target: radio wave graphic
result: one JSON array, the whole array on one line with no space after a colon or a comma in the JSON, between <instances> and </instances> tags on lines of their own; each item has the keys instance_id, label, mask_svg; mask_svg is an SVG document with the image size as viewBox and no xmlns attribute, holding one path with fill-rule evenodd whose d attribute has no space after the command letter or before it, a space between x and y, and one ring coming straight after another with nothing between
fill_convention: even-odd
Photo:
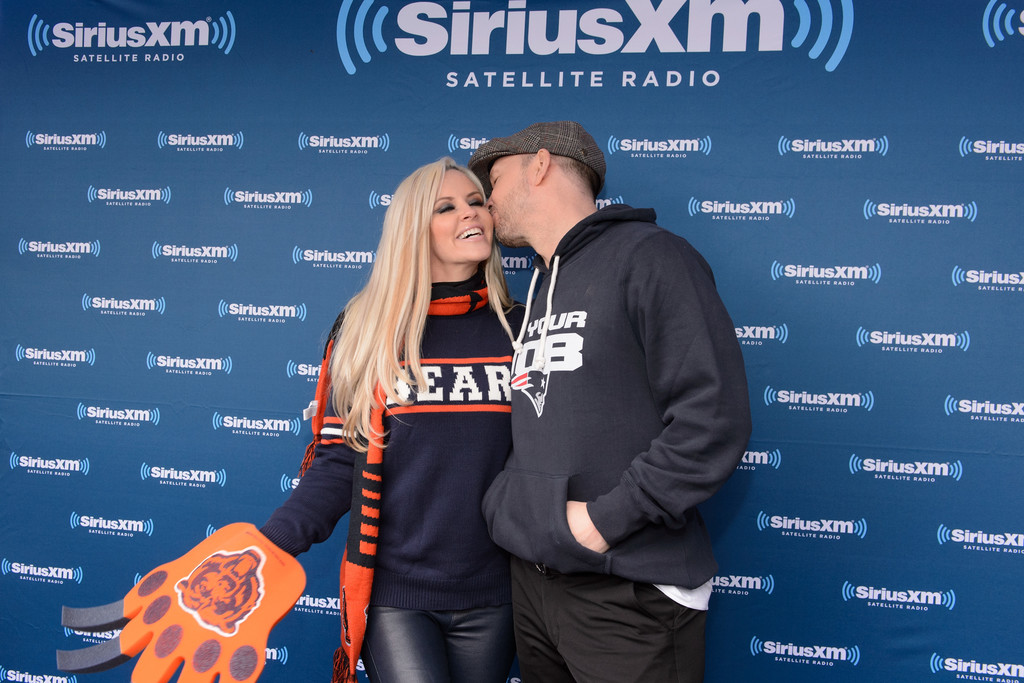
<instances>
[{"instance_id":1,"label":"radio wave graphic","mask_svg":"<svg viewBox=\"0 0 1024 683\"><path fill-rule=\"evenodd\" d=\"M696 198L691 196L688 203L688 211L690 216L694 216L700 213L700 202Z\"/></svg>"},{"instance_id":2,"label":"radio wave graphic","mask_svg":"<svg viewBox=\"0 0 1024 683\"><path fill-rule=\"evenodd\" d=\"M777 470L781 468L781 460L782 458L780 450L776 449L768 453L768 461L770 466Z\"/></svg>"},{"instance_id":3,"label":"radio wave graphic","mask_svg":"<svg viewBox=\"0 0 1024 683\"><path fill-rule=\"evenodd\" d=\"M944 401L944 410L946 415L949 416L953 415L959 412L957 408L958 400L948 394Z\"/></svg>"},{"instance_id":4,"label":"radio wave graphic","mask_svg":"<svg viewBox=\"0 0 1024 683\"><path fill-rule=\"evenodd\" d=\"M969 203L964 205L965 213L965 217L970 221L974 223L978 215L978 209L977 204L974 200Z\"/></svg>"},{"instance_id":5,"label":"radio wave graphic","mask_svg":"<svg viewBox=\"0 0 1024 683\"><path fill-rule=\"evenodd\" d=\"M370 209L375 209L382 205L381 198L382 200L382 195L381 195L375 191L371 191L369 195L368 201Z\"/></svg>"},{"instance_id":6,"label":"radio wave graphic","mask_svg":"<svg viewBox=\"0 0 1024 683\"><path fill-rule=\"evenodd\" d=\"M293 488L293 478L283 473L280 480L280 487L282 492L286 493L290 492Z\"/></svg>"},{"instance_id":7,"label":"radio wave graphic","mask_svg":"<svg viewBox=\"0 0 1024 683\"><path fill-rule=\"evenodd\" d=\"M763 399L766 405L770 405L777 400L778 392L769 385L765 389L763 393Z\"/></svg>"},{"instance_id":8,"label":"radio wave graphic","mask_svg":"<svg viewBox=\"0 0 1024 683\"><path fill-rule=\"evenodd\" d=\"M868 411L872 411L875 403L875 399L872 391L869 391L860 395L863 407Z\"/></svg>"},{"instance_id":9,"label":"radio wave graphic","mask_svg":"<svg viewBox=\"0 0 1024 683\"><path fill-rule=\"evenodd\" d=\"M784 136L780 136L777 147L780 156L784 156L788 152L792 151L792 143L789 139Z\"/></svg>"},{"instance_id":10,"label":"radio wave graphic","mask_svg":"<svg viewBox=\"0 0 1024 683\"><path fill-rule=\"evenodd\" d=\"M28 25L27 36L28 46L33 57L49 45L48 35L50 31L50 26L40 19L37 14L33 14Z\"/></svg>"},{"instance_id":11,"label":"radio wave graphic","mask_svg":"<svg viewBox=\"0 0 1024 683\"><path fill-rule=\"evenodd\" d=\"M293 360L289 360L286 367L286 373L289 378L295 377L298 371L298 366Z\"/></svg>"},{"instance_id":12,"label":"radio wave graphic","mask_svg":"<svg viewBox=\"0 0 1024 683\"><path fill-rule=\"evenodd\" d=\"M889 148L889 143L886 135L882 136L874 141L878 152L882 156L886 156Z\"/></svg>"},{"instance_id":13,"label":"radio wave graphic","mask_svg":"<svg viewBox=\"0 0 1024 683\"><path fill-rule=\"evenodd\" d=\"M144 462L140 466L140 474L143 481L150 477L151 471L151 467Z\"/></svg>"},{"instance_id":14,"label":"radio wave graphic","mask_svg":"<svg viewBox=\"0 0 1024 683\"><path fill-rule=\"evenodd\" d=\"M763 641L755 636L751 638L749 649L752 655L752 656L756 656L764 651L763 646Z\"/></svg>"},{"instance_id":15,"label":"radio wave graphic","mask_svg":"<svg viewBox=\"0 0 1024 683\"><path fill-rule=\"evenodd\" d=\"M840 15L839 20L838 35L831 54L825 64L826 71L831 72L835 70L845 55L851 41L854 23L854 15L853 0L839 0ZM807 55L812 59L818 59L830 44L836 21L832 0L817 0L818 16L820 23L817 36ZM795 0L794 4L799 16L799 26L797 32L791 42L792 47L801 48L810 36L813 22L812 13L805 0Z\"/></svg>"},{"instance_id":16,"label":"radio wave graphic","mask_svg":"<svg viewBox=\"0 0 1024 683\"><path fill-rule=\"evenodd\" d=\"M959 145L959 152L962 157L966 157L972 153L973 142L965 136L961 138Z\"/></svg>"},{"instance_id":17,"label":"radio wave graphic","mask_svg":"<svg viewBox=\"0 0 1024 683\"><path fill-rule=\"evenodd\" d=\"M236 27L234 17L230 11L226 11L225 15L216 20L210 22L213 30L211 41L218 49L223 51L225 55L230 53L235 41L236 33Z\"/></svg>"},{"instance_id":18,"label":"radio wave graphic","mask_svg":"<svg viewBox=\"0 0 1024 683\"><path fill-rule=\"evenodd\" d=\"M219 317L224 317L228 314L229 310L229 306L225 300L221 299L218 304L218 313Z\"/></svg>"},{"instance_id":19,"label":"radio wave graphic","mask_svg":"<svg viewBox=\"0 0 1024 683\"><path fill-rule=\"evenodd\" d=\"M969 332L965 330L965 331L961 333L957 333L956 338L956 346L962 350L967 351L970 346L970 337Z\"/></svg>"},{"instance_id":20,"label":"radio wave graphic","mask_svg":"<svg viewBox=\"0 0 1024 683\"><path fill-rule=\"evenodd\" d=\"M90 204L98 199L98 190L93 186L91 184L87 190L87 199Z\"/></svg>"},{"instance_id":21,"label":"radio wave graphic","mask_svg":"<svg viewBox=\"0 0 1024 683\"><path fill-rule=\"evenodd\" d=\"M856 474L863 469L862 464L862 459L858 456L856 454L852 454L849 463L849 469L852 474Z\"/></svg>"},{"instance_id":22,"label":"radio wave graphic","mask_svg":"<svg viewBox=\"0 0 1024 683\"><path fill-rule=\"evenodd\" d=\"M962 284L966 281L966 271L959 266L954 266L952 272L951 278L954 286L958 286Z\"/></svg>"},{"instance_id":23,"label":"radio wave graphic","mask_svg":"<svg viewBox=\"0 0 1024 683\"><path fill-rule=\"evenodd\" d=\"M773 280L777 280L784 276L784 268L781 263L777 261L773 261L771 268L771 276Z\"/></svg>"},{"instance_id":24,"label":"radio wave graphic","mask_svg":"<svg viewBox=\"0 0 1024 683\"><path fill-rule=\"evenodd\" d=\"M620 139L619 139L613 135L610 135L607 144L607 149L610 155L620 150Z\"/></svg>"},{"instance_id":25,"label":"radio wave graphic","mask_svg":"<svg viewBox=\"0 0 1024 683\"><path fill-rule=\"evenodd\" d=\"M848 648L847 647L848 658L851 663L855 666L859 665L861 656L860 653L859 646L853 646Z\"/></svg>"},{"instance_id":26,"label":"radio wave graphic","mask_svg":"<svg viewBox=\"0 0 1024 683\"><path fill-rule=\"evenodd\" d=\"M299 132L298 139L297 143L300 150L305 150L309 145L309 136L303 132Z\"/></svg>"},{"instance_id":27,"label":"radio wave graphic","mask_svg":"<svg viewBox=\"0 0 1024 683\"><path fill-rule=\"evenodd\" d=\"M16 347L15 353L16 361L21 362L25 357L25 350L23 346L19 343Z\"/></svg>"},{"instance_id":28,"label":"radio wave graphic","mask_svg":"<svg viewBox=\"0 0 1024 683\"><path fill-rule=\"evenodd\" d=\"M775 583L773 575L768 575L761 578L764 591L770 595L774 593Z\"/></svg>"},{"instance_id":29,"label":"radio wave graphic","mask_svg":"<svg viewBox=\"0 0 1024 683\"><path fill-rule=\"evenodd\" d=\"M866 519L862 518L854 522L854 534L863 540L866 536L867 530L867 524Z\"/></svg>"},{"instance_id":30,"label":"radio wave graphic","mask_svg":"<svg viewBox=\"0 0 1024 683\"><path fill-rule=\"evenodd\" d=\"M455 153L458 148L459 143L459 139L455 134L450 134L448 140L448 147L449 153Z\"/></svg>"},{"instance_id":31,"label":"radio wave graphic","mask_svg":"<svg viewBox=\"0 0 1024 683\"><path fill-rule=\"evenodd\" d=\"M951 541L951 530L943 524L940 524L937 530L937 540L940 545Z\"/></svg>"},{"instance_id":32,"label":"radio wave graphic","mask_svg":"<svg viewBox=\"0 0 1024 683\"><path fill-rule=\"evenodd\" d=\"M789 331L788 330L788 324L784 323L783 324L775 327L775 332L777 340L781 343L785 344L788 340Z\"/></svg>"},{"instance_id":33,"label":"radio wave graphic","mask_svg":"<svg viewBox=\"0 0 1024 683\"><path fill-rule=\"evenodd\" d=\"M855 588L852 584L845 580L842 589L842 596L844 601L848 601L856 597L855 592Z\"/></svg>"},{"instance_id":34,"label":"radio wave graphic","mask_svg":"<svg viewBox=\"0 0 1024 683\"><path fill-rule=\"evenodd\" d=\"M930 664L930 669L933 674L943 671L943 664L944 658L940 657L937 653L932 653L929 664Z\"/></svg>"},{"instance_id":35,"label":"radio wave graphic","mask_svg":"<svg viewBox=\"0 0 1024 683\"><path fill-rule=\"evenodd\" d=\"M770 527L770 518L767 514L760 510L757 515L756 521L758 530L762 531Z\"/></svg>"},{"instance_id":36,"label":"radio wave graphic","mask_svg":"<svg viewBox=\"0 0 1024 683\"><path fill-rule=\"evenodd\" d=\"M863 209L863 214L865 219L868 220L873 217L877 215L877 204L869 199L865 201Z\"/></svg>"},{"instance_id":37,"label":"radio wave graphic","mask_svg":"<svg viewBox=\"0 0 1024 683\"><path fill-rule=\"evenodd\" d=\"M336 30L336 37L339 55L346 72L350 75L354 75L357 69L349 48L350 18L355 3L354 0L344 0L339 11ZM356 11L351 24L351 36L357 55L364 64L369 64L372 58L365 39L366 25L374 0L363 0ZM370 30L374 46L379 53L385 53L387 49L381 30L385 18L389 10L387 6L381 6L373 17Z\"/></svg>"},{"instance_id":38,"label":"radio wave graphic","mask_svg":"<svg viewBox=\"0 0 1024 683\"><path fill-rule=\"evenodd\" d=\"M990 0L983 12L982 29L986 44L990 47L995 47L996 41L1002 42L1017 32L1012 25L1013 18L1016 10L1012 9L1007 10L1007 5L999 0Z\"/></svg>"},{"instance_id":39,"label":"radio wave graphic","mask_svg":"<svg viewBox=\"0 0 1024 683\"><path fill-rule=\"evenodd\" d=\"M951 611L953 610L956 604L956 598L955 593L952 589L942 593L941 604Z\"/></svg>"},{"instance_id":40,"label":"radio wave graphic","mask_svg":"<svg viewBox=\"0 0 1024 683\"><path fill-rule=\"evenodd\" d=\"M958 460L950 463L950 476L956 480L956 481L960 481L963 474L963 464L961 460Z\"/></svg>"},{"instance_id":41,"label":"radio wave graphic","mask_svg":"<svg viewBox=\"0 0 1024 683\"><path fill-rule=\"evenodd\" d=\"M866 329L862 327L858 327L856 335L856 342L858 347L862 347L865 345L870 343L870 337L869 333Z\"/></svg>"}]
</instances>

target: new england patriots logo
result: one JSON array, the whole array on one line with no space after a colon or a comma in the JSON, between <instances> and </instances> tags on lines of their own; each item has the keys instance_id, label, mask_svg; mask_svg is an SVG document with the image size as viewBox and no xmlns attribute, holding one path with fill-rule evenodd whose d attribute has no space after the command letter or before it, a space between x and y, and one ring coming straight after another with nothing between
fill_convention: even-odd
<instances>
[{"instance_id":1,"label":"new england patriots logo","mask_svg":"<svg viewBox=\"0 0 1024 683\"><path fill-rule=\"evenodd\" d=\"M521 391L529 398L539 418L542 415L550 377L547 367L540 369L530 368L512 378L511 385L512 389Z\"/></svg>"}]
</instances>

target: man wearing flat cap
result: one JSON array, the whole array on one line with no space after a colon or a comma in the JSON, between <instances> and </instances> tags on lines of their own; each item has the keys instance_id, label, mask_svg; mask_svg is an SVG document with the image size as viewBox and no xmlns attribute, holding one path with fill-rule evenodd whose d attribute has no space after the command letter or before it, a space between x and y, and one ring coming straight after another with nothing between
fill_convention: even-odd
<instances>
[{"instance_id":1,"label":"man wearing flat cap","mask_svg":"<svg viewBox=\"0 0 1024 683\"><path fill-rule=\"evenodd\" d=\"M656 225L655 211L615 204L596 211L595 200L604 183L606 160L592 137L577 122L542 122L481 145L468 163L488 191L497 238L508 246L531 246L537 254L524 323L517 340L511 380L514 452L484 498L483 509L493 539L511 553L517 647L524 683L658 681L694 682L703 680L705 618L716 562L697 506L720 489L742 457L751 428L744 367L733 325L717 293L710 266L686 240Z\"/></svg>"}]
</instances>

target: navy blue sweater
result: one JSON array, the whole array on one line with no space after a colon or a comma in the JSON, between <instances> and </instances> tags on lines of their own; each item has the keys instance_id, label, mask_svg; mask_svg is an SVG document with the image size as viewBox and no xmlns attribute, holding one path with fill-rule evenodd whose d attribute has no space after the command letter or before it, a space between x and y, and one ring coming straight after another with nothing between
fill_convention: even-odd
<instances>
[{"instance_id":1,"label":"navy blue sweater","mask_svg":"<svg viewBox=\"0 0 1024 683\"><path fill-rule=\"evenodd\" d=\"M428 315L421 348L422 367L430 386L421 389L410 406L389 405L383 422L388 433L383 458L383 489L379 538L370 604L410 609L455 610L509 603L508 556L491 541L479 507L483 494L501 469L511 449L509 377L512 345L494 312L487 306L462 315ZM338 439L324 439L312 464L286 502L276 510L261 530L274 543L294 556L327 539L350 506L354 452ZM453 286L435 286L435 298L453 295ZM513 327L523 319L521 306L508 315ZM338 420L331 406L327 406L327 423ZM454 286L467 290L475 281Z\"/></svg>"}]
</instances>

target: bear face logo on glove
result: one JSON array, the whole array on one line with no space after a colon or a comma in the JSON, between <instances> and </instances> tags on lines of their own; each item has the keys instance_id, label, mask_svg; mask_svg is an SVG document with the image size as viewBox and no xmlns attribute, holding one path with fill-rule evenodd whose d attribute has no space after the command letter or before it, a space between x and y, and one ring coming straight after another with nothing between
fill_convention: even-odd
<instances>
[{"instance_id":1,"label":"bear face logo on glove","mask_svg":"<svg viewBox=\"0 0 1024 683\"><path fill-rule=\"evenodd\" d=\"M197 566L188 577L180 580L175 587L181 608L192 615L200 625L228 637L236 635L240 624L258 608L263 596L264 584L261 570L265 560L263 553L255 546L236 552L218 552L210 555Z\"/></svg>"}]
</instances>

